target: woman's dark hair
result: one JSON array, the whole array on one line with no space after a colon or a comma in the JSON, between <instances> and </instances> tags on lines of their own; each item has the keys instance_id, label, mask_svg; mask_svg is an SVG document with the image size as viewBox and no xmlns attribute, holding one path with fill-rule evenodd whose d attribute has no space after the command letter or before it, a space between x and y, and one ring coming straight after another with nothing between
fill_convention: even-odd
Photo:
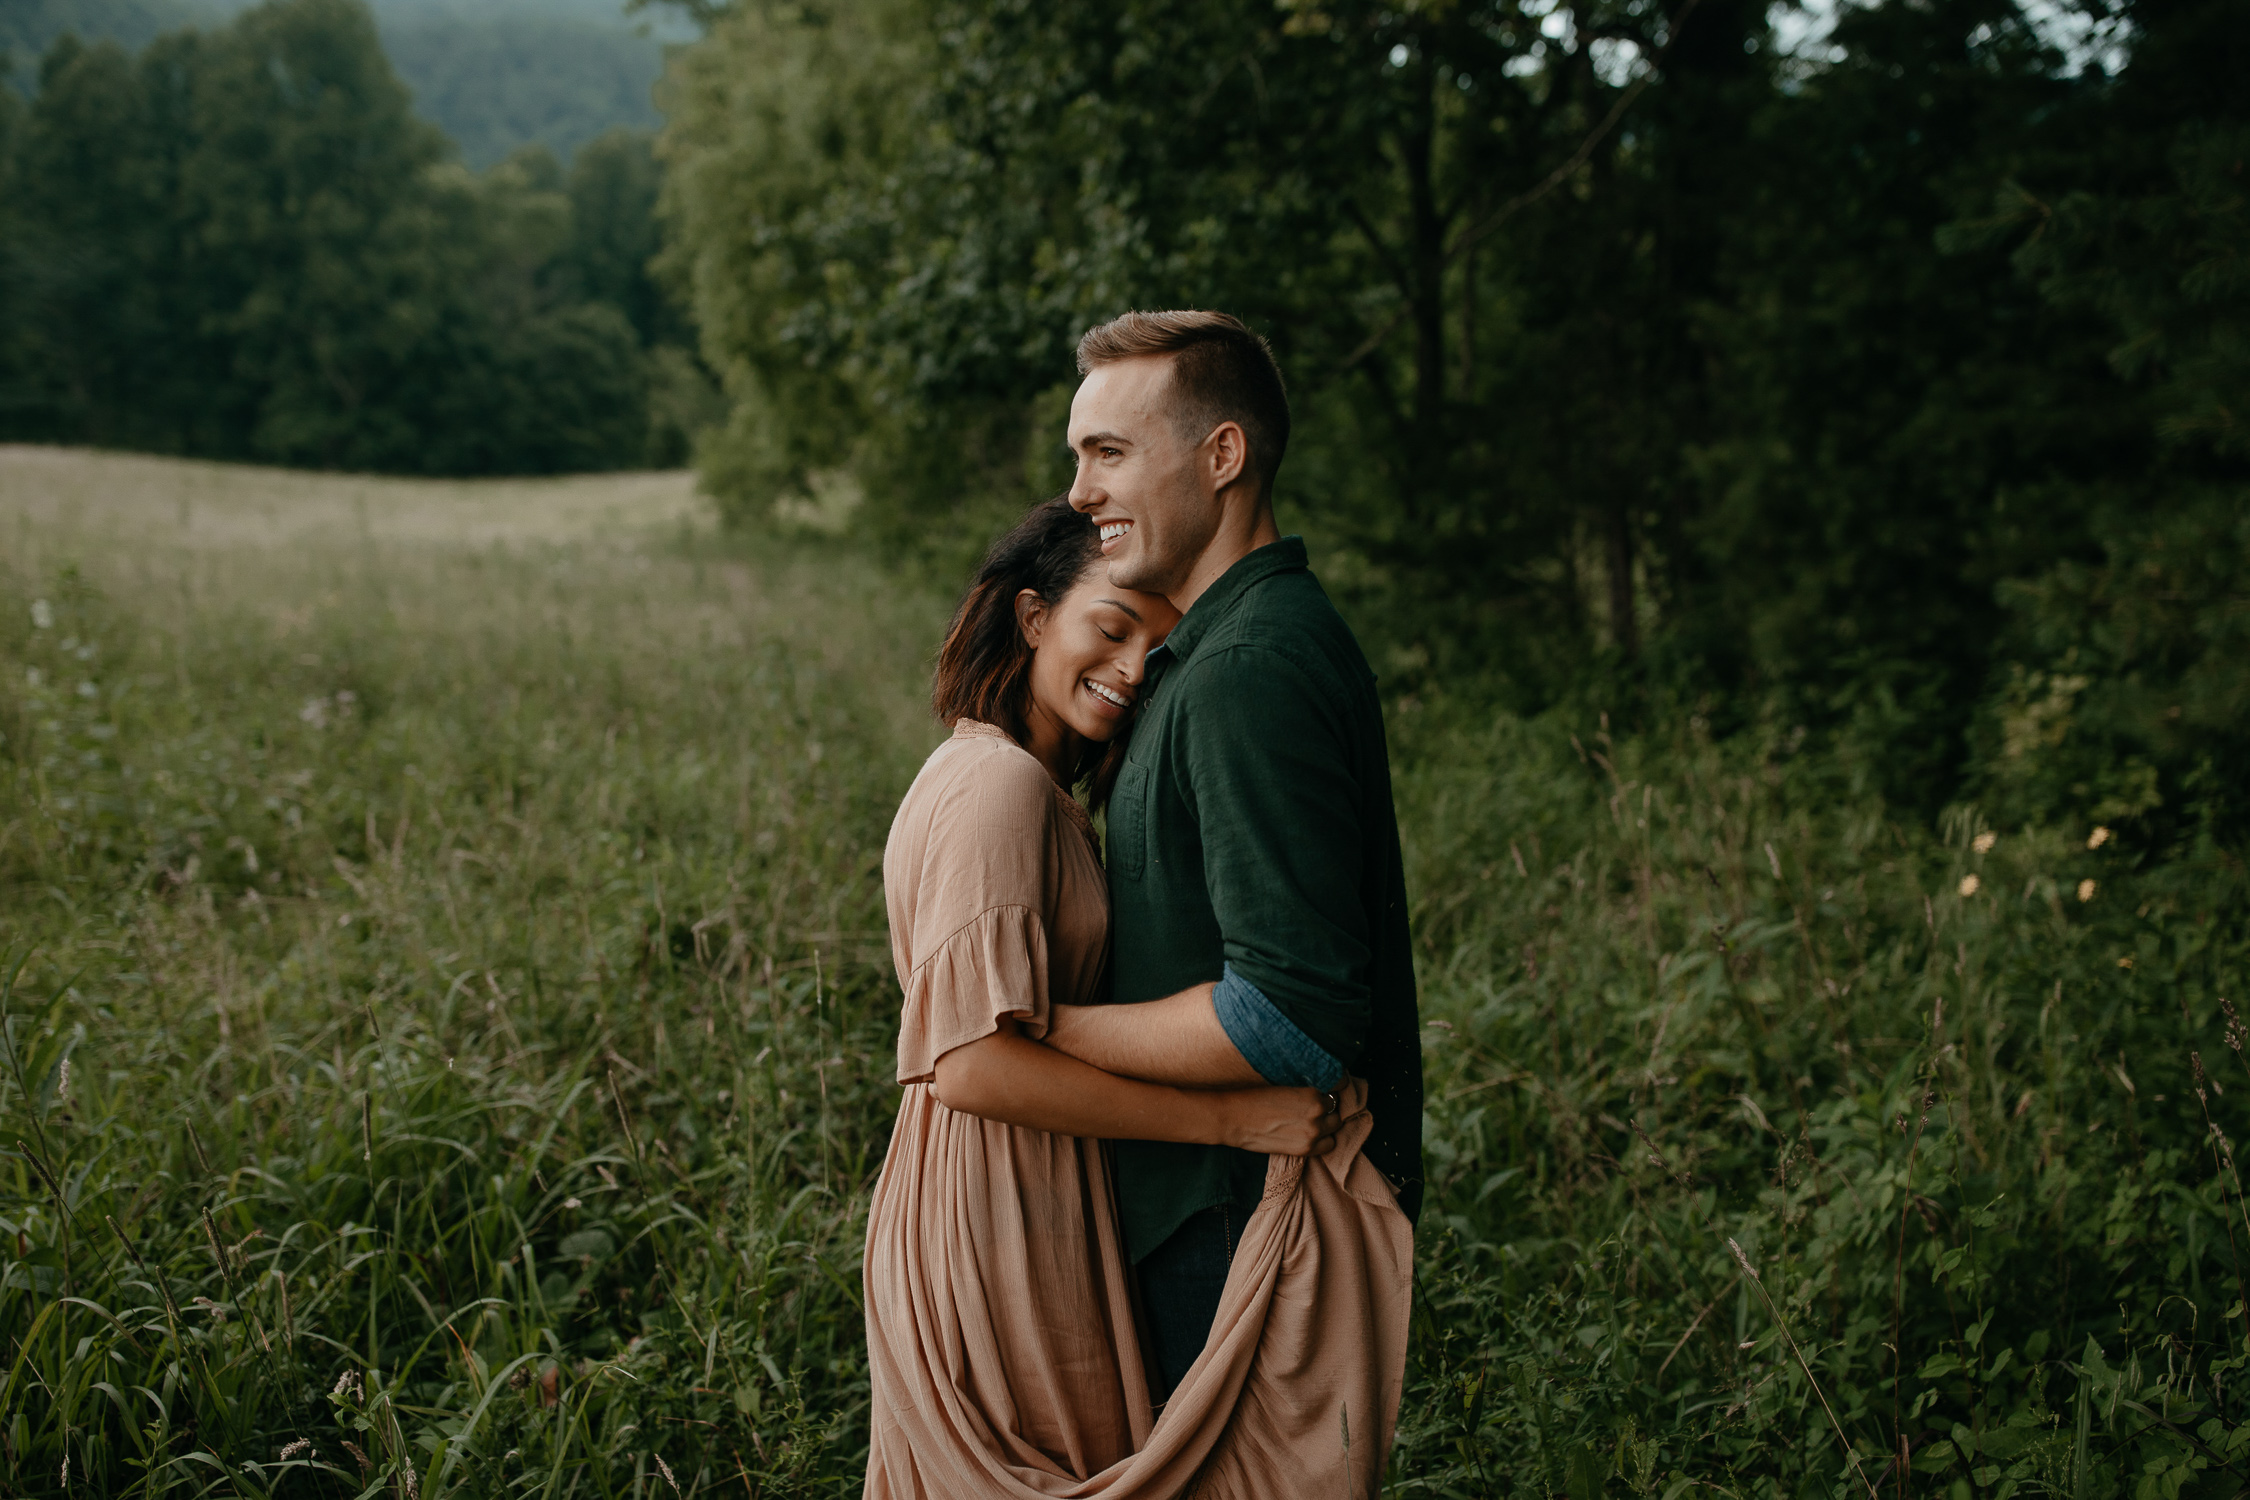
<instances>
[{"instance_id":1,"label":"woman's dark hair","mask_svg":"<svg viewBox=\"0 0 2250 1500\"><path fill-rule=\"evenodd\" d=\"M1023 743L1028 734L1029 676L1033 653L1023 634L1015 600L1025 588L1053 607L1101 560L1099 533L1094 521L1073 509L1065 495L1040 502L991 546L953 617L938 654L933 685L933 708L948 727L964 717L993 724ZM1105 799L1121 762L1125 737L1122 733L1106 745L1088 741L1072 780L1089 785L1090 799L1097 808Z\"/></svg>"}]
</instances>

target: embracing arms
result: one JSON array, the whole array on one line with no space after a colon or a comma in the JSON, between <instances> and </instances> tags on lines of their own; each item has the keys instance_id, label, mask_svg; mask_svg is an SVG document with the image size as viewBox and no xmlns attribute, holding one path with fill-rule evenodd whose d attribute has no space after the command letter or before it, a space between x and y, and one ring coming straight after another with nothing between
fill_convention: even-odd
<instances>
[{"instance_id":1,"label":"embracing arms","mask_svg":"<svg viewBox=\"0 0 2250 1500\"><path fill-rule=\"evenodd\" d=\"M1269 1154L1321 1155L1331 1148L1338 1122L1317 1090L1285 1087L1180 1088L1118 1076L1021 1035L1013 1018L1006 1018L996 1032L942 1054L936 1061L932 1087L940 1103L954 1110L1013 1125L1073 1136L1218 1144ZM1235 1054L1239 1072L1259 1082Z\"/></svg>"},{"instance_id":2,"label":"embracing arms","mask_svg":"<svg viewBox=\"0 0 2250 1500\"><path fill-rule=\"evenodd\" d=\"M1213 1003L1214 984L1205 983L1163 999L1136 1004L1053 1007L1046 1045L1102 1070L1135 1079L1206 1089L1255 1086L1268 1081L1246 1060L1221 1023Z\"/></svg>"}]
</instances>

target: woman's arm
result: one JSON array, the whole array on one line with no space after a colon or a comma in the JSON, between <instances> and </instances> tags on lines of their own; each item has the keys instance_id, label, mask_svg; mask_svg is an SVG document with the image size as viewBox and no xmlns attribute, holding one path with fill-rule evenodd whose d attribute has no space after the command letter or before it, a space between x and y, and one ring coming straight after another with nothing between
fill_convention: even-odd
<instances>
[{"instance_id":1,"label":"woman's arm","mask_svg":"<svg viewBox=\"0 0 2250 1500\"><path fill-rule=\"evenodd\" d=\"M1001 1030L943 1054L934 1065L933 1092L947 1108L1008 1124L1065 1135L1227 1145L1267 1154L1322 1155L1332 1148L1339 1123L1321 1092L1307 1088L1259 1087L1209 1090L1176 1088L1112 1075L1021 1035L1012 1019L1003 1019Z\"/></svg>"}]
</instances>

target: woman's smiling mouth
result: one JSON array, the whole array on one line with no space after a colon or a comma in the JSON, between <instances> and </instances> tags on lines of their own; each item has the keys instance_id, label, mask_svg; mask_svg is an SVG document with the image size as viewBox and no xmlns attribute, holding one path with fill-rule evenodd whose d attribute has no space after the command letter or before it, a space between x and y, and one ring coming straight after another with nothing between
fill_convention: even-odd
<instances>
[{"instance_id":1,"label":"woman's smiling mouth","mask_svg":"<svg viewBox=\"0 0 2250 1500\"><path fill-rule=\"evenodd\" d=\"M1110 716L1121 716L1132 709L1133 700L1128 694L1087 677L1083 683L1102 710Z\"/></svg>"}]
</instances>

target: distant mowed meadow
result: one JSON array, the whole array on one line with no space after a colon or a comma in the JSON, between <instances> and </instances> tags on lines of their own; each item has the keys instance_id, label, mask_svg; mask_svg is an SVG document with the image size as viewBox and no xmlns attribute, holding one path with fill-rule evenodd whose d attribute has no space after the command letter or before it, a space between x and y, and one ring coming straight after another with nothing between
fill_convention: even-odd
<instances>
[{"instance_id":1,"label":"distant mowed meadow","mask_svg":"<svg viewBox=\"0 0 2250 1500\"><path fill-rule=\"evenodd\" d=\"M0 471L0 1489L20 1495L775 1496L857 1494L869 1418L858 1290L864 1209L897 1100L879 858L893 807L940 733L923 688L950 596L838 540L713 529L685 474L449 483L326 476L10 447ZM1933 825L1893 815L1845 761L1795 757L1787 735L1712 743L1700 723L1614 733L1597 704L1526 721L1431 692L1387 700L1421 971L1429 1098L1416 1334L1388 1495L2234 1496L2250 1484L2244 1200L2232 1142L2250 1130L2243 871L2223 852L2157 859L2102 821L1998 828L1964 805Z\"/></svg>"}]
</instances>

